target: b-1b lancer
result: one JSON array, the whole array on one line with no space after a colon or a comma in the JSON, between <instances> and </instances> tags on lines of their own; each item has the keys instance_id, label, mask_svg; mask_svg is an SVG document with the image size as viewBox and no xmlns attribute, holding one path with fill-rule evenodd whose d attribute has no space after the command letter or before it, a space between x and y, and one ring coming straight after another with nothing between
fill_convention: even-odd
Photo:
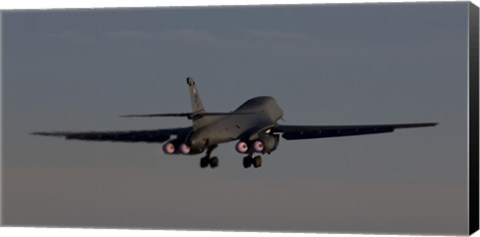
<instances>
[{"instance_id":1,"label":"b-1b lancer","mask_svg":"<svg viewBox=\"0 0 480 237\"><path fill-rule=\"evenodd\" d=\"M219 163L218 157L211 156L212 151L220 144L232 141L238 141L235 146L236 152L247 155L243 158L243 165L246 169L252 166L258 169L262 164L262 156L254 154L269 154L278 148L280 136L287 140L295 140L360 135L392 132L397 129L434 126L438 123L383 124L379 125L314 126L294 125L281 125L277 123L282 117L284 113L273 97L265 96L256 97L248 100L235 110L231 112L206 112L204 108L193 79L188 76L187 81L191 98L192 112L184 113L171 113L128 115L122 117L185 117L193 121L193 126L178 128L131 131L89 132L34 132L35 135L56 136L68 139L98 141L163 143L163 150L165 154L173 154L194 155L206 152L205 156L200 161L200 166L204 168L209 166L214 169Z\"/></svg>"}]
</instances>

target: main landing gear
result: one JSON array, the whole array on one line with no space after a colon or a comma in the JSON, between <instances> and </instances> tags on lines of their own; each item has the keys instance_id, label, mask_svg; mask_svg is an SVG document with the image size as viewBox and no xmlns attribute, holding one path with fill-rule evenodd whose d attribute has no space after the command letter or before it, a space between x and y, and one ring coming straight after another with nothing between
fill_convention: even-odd
<instances>
[{"instance_id":1,"label":"main landing gear","mask_svg":"<svg viewBox=\"0 0 480 237\"><path fill-rule=\"evenodd\" d=\"M262 166L262 160L261 156L253 156L253 154L249 154L249 155L243 158L243 164L244 168L248 168L252 166L255 168L258 168Z\"/></svg>"},{"instance_id":2,"label":"main landing gear","mask_svg":"<svg viewBox=\"0 0 480 237\"><path fill-rule=\"evenodd\" d=\"M206 156L200 159L200 166L201 168L205 168L209 166L212 168L214 168L218 167L219 163L219 161L218 157L212 157L210 156L212 151L218 146L216 145L207 148Z\"/></svg>"},{"instance_id":3,"label":"main landing gear","mask_svg":"<svg viewBox=\"0 0 480 237\"><path fill-rule=\"evenodd\" d=\"M205 168L209 166L212 168L214 168L218 167L219 163L219 159L215 156L211 157L211 152L217 147L216 145L207 148L206 155L200 159L200 166L201 168ZM244 157L243 160L243 164L244 168L250 168L252 165L254 168L258 168L262 166L262 157L258 155L257 156L253 156L253 154L248 154L248 156Z\"/></svg>"}]
</instances>

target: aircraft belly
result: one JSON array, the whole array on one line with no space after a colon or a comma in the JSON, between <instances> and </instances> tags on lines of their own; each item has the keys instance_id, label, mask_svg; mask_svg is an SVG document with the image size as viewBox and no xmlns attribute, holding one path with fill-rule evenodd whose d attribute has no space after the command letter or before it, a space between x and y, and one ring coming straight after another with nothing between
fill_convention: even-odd
<instances>
[{"instance_id":1,"label":"aircraft belly","mask_svg":"<svg viewBox=\"0 0 480 237\"><path fill-rule=\"evenodd\" d=\"M264 120L256 121L256 123L248 123L240 133L236 134L238 139L246 141L251 141L259 138L259 133L260 133L267 130L272 127L274 126L275 122L268 119Z\"/></svg>"},{"instance_id":2,"label":"aircraft belly","mask_svg":"<svg viewBox=\"0 0 480 237\"><path fill-rule=\"evenodd\" d=\"M222 143L229 142L236 139L238 137L239 131L238 132L236 128L234 128L227 126L223 126L219 128L218 128L212 137L213 139L212 141L216 143Z\"/></svg>"},{"instance_id":3,"label":"aircraft belly","mask_svg":"<svg viewBox=\"0 0 480 237\"><path fill-rule=\"evenodd\" d=\"M273 127L275 123L270 116L266 113L261 113L257 114L238 116L227 116L222 119L211 124L203 128L198 131L206 142L207 146L215 144L224 143L239 139L248 141L254 139L258 139L258 133L266 130L271 127Z\"/></svg>"}]
</instances>

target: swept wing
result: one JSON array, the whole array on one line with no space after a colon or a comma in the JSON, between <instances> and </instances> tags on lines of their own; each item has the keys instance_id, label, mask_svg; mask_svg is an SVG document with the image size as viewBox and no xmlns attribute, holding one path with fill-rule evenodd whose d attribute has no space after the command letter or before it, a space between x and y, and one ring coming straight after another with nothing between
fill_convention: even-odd
<instances>
[{"instance_id":1,"label":"swept wing","mask_svg":"<svg viewBox=\"0 0 480 237\"><path fill-rule=\"evenodd\" d=\"M392 132L396 129L423 127L436 126L438 123L412 123L408 124L392 124L370 125L355 125L333 126L313 126L291 125L278 125L273 128L272 132L277 133L282 133L282 137L287 140L313 139L318 138L335 137L346 136L361 135Z\"/></svg>"},{"instance_id":2,"label":"swept wing","mask_svg":"<svg viewBox=\"0 0 480 237\"><path fill-rule=\"evenodd\" d=\"M134 142L157 143L161 143L169 140L171 136L175 135L179 136L179 135L187 133L192 130L190 126L186 128L160 129L152 130L123 131L94 132L35 132L31 134L35 135L52 136L59 137L63 137L66 139L96 141L125 142Z\"/></svg>"}]
</instances>

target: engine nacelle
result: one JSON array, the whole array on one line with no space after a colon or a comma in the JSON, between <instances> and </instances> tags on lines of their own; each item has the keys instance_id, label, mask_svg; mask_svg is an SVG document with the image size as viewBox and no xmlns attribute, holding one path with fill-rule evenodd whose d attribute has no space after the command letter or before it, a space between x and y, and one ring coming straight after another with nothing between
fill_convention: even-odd
<instances>
[{"instance_id":1,"label":"engine nacelle","mask_svg":"<svg viewBox=\"0 0 480 237\"><path fill-rule=\"evenodd\" d=\"M166 154L182 154L186 155L189 154L194 153L190 147L190 146L187 145L183 143L176 139L166 142L163 146L163 152ZM194 152L197 153L197 151Z\"/></svg>"},{"instance_id":2,"label":"engine nacelle","mask_svg":"<svg viewBox=\"0 0 480 237\"><path fill-rule=\"evenodd\" d=\"M190 153L191 149L189 146L183 143L182 143L179 147L178 149L180 153L184 154L185 155Z\"/></svg>"},{"instance_id":3,"label":"engine nacelle","mask_svg":"<svg viewBox=\"0 0 480 237\"><path fill-rule=\"evenodd\" d=\"M176 150L175 146L172 142L168 142L163 145L163 152L166 154L174 154Z\"/></svg>"},{"instance_id":4,"label":"engine nacelle","mask_svg":"<svg viewBox=\"0 0 480 237\"><path fill-rule=\"evenodd\" d=\"M245 154L243 153L248 153L249 149L249 145L245 142L243 141L239 141L236 145L235 147L237 152L240 153Z\"/></svg>"},{"instance_id":5,"label":"engine nacelle","mask_svg":"<svg viewBox=\"0 0 480 237\"><path fill-rule=\"evenodd\" d=\"M252 150L256 152L265 154L266 153L270 153L275 150L277 149L279 142L279 135L268 135L266 136L260 137L260 138L252 143Z\"/></svg>"}]
</instances>

